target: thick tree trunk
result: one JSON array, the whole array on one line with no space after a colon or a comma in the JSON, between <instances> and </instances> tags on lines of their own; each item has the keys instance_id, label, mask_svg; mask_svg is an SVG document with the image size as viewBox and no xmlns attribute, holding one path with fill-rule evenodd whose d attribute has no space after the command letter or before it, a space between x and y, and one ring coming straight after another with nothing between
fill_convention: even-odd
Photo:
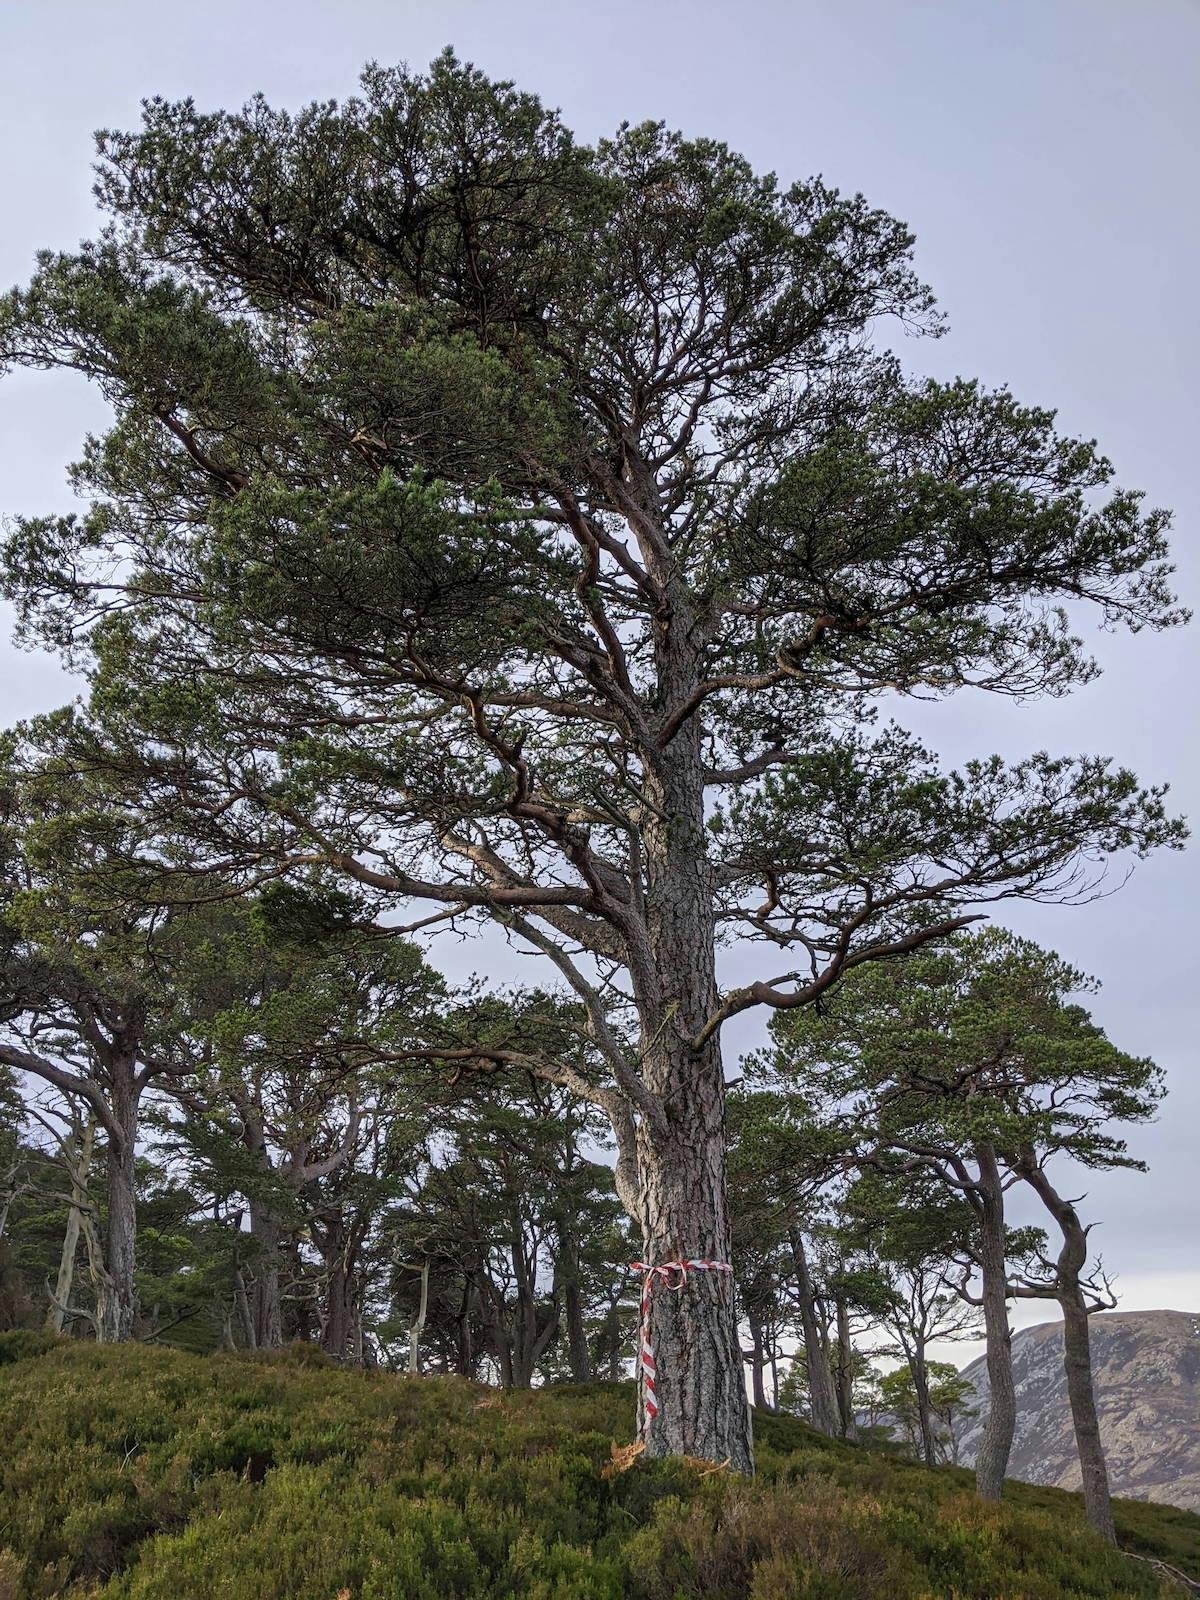
<instances>
[{"instance_id":1,"label":"thick tree trunk","mask_svg":"<svg viewBox=\"0 0 1200 1600\"><path fill-rule=\"evenodd\" d=\"M111 1301L103 1321L98 1324L97 1335L101 1342L120 1342L132 1339L136 1310L135 1271L136 1243L136 1201L135 1176L137 1113L135 1078L136 1061L132 1055L115 1055L108 1064L114 1132L110 1132L107 1148L107 1188L108 1210L105 1266L111 1285Z\"/></svg>"},{"instance_id":2,"label":"thick tree trunk","mask_svg":"<svg viewBox=\"0 0 1200 1600\"><path fill-rule=\"evenodd\" d=\"M358 1310L357 1285L355 1279L355 1252L345 1223L336 1218L321 1226L319 1240L325 1277L324 1314L322 1321L320 1342L323 1349L336 1360L355 1362L359 1355L356 1339L356 1318Z\"/></svg>"},{"instance_id":3,"label":"thick tree trunk","mask_svg":"<svg viewBox=\"0 0 1200 1600\"><path fill-rule=\"evenodd\" d=\"M711 872L705 841L702 768L698 726L693 718L658 755L645 780L648 804L645 831L647 949L631 962L642 1037L641 1076L661 1110L639 1122L637 1149L644 1262L650 1266L695 1258L729 1265L731 1246L727 1205L723 1070L718 1035L692 1047L718 1008ZM751 1432L732 1282L727 1271L691 1270L674 1290L656 1281L650 1300L650 1340L654 1355L658 1414L645 1435L648 1456L685 1454L725 1463L745 1474L753 1471ZM660 639L659 677L673 695L686 693L695 665L682 617ZM644 1422L644 1375L639 1390Z\"/></svg>"},{"instance_id":4,"label":"thick tree trunk","mask_svg":"<svg viewBox=\"0 0 1200 1600\"><path fill-rule=\"evenodd\" d=\"M989 1388L989 1409L976 1464L977 1491L984 1500L1000 1500L1016 1427L1016 1403L1011 1354L1011 1335L1007 1307L1007 1271L1003 1189L995 1152L989 1144L977 1147L980 1238L979 1252Z\"/></svg>"},{"instance_id":5,"label":"thick tree trunk","mask_svg":"<svg viewBox=\"0 0 1200 1600\"><path fill-rule=\"evenodd\" d=\"M57 1334L62 1333L71 1298L83 1207L88 1204L87 1183L91 1167L95 1121L89 1116L82 1126L76 1125L77 1139L73 1133L69 1159L70 1202L55 1287L46 1320L46 1329Z\"/></svg>"},{"instance_id":6,"label":"thick tree trunk","mask_svg":"<svg viewBox=\"0 0 1200 1600\"><path fill-rule=\"evenodd\" d=\"M326 1311L321 1338L321 1347L336 1360L343 1361L351 1355L351 1344L353 1329L353 1307L351 1286L345 1266L339 1261L329 1269L326 1297Z\"/></svg>"},{"instance_id":7,"label":"thick tree trunk","mask_svg":"<svg viewBox=\"0 0 1200 1600\"><path fill-rule=\"evenodd\" d=\"M809 1270L801 1229L792 1228L789 1237L796 1279L796 1291L805 1351L812 1426L827 1437L836 1437L839 1430L839 1410L832 1372L816 1309L816 1299Z\"/></svg>"},{"instance_id":8,"label":"thick tree trunk","mask_svg":"<svg viewBox=\"0 0 1200 1600\"><path fill-rule=\"evenodd\" d=\"M653 1352L658 1413L646 1435L647 1454L652 1457L685 1454L724 1463L746 1474L753 1470L749 1415L730 1275L720 1270L694 1269L668 1287L658 1280L651 1291L649 1339ZM642 1183L644 1259L648 1265L695 1259L729 1263L730 1245L724 1186L724 1146L721 1112L722 1084L710 1070L672 1110L667 1140L644 1139L639 1160ZM644 1423L645 1384L643 1375L640 1398Z\"/></svg>"},{"instance_id":9,"label":"thick tree trunk","mask_svg":"<svg viewBox=\"0 0 1200 1600\"><path fill-rule=\"evenodd\" d=\"M1046 1176L1034 1163L1024 1174L1060 1227L1063 1241L1057 1263L1057 1297L1064 1317L1064 1368L1080 1465L1086 1513L1090 1526L1111 1544L1116 1542L1106 1461L1099 1426L1090 1350L1089 1315L1080 1280L1087 1258L1087 1234L1072 1204L1063 1199Z\"/></svg>"}]
</instances>

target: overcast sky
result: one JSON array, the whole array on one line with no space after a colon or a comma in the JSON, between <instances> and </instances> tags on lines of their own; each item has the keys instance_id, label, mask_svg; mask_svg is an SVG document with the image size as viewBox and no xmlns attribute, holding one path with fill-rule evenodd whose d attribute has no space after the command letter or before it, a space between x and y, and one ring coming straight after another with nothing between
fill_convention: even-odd
<instances>
[{"instance_id":1,"label":"overcast sky","mask_svg":"<svg viewBox=\"0 0 1200 1600\"><path fill-rule=\"evenodd\" d=\"M620 120L662 119L690 133L718 136L785 180L817 173L905 219L917 235L917 266L934 288L953 331L941 343L905 345L904 360L941 377L960 373L1010 385L1020 400L1058 406L1062 428L1099 439L1124 481L1175 510L1180 589L1193 606L1200 596L1196 298L1200 275L1200 2L1186 0L742 0L739 5L667 0L538 4L531 0L339 0L209 0L203 5L0 0L0 286L25 279L37 247L69 248L92 231L91 136L96 127L133 125L142 96L194 97L202 108L235 105L257 90L287 105L350 94L364 61L424 63L447 43L486 70L541 93L585 139L610 131ZM1171 1097L1158 1124L1133 1136L1152 1174L1090 1177L1085 1209L1128 1308L1200 1309L1197 901L1199 847L1143 864L1116 896L1082 908L1022 908L1002 915L1104 980L1095 1012L1123 1048L1154 1055L1168 1071ZM1097 636L1104 677L1066 702L1021 707L968 697L909 719L949 757L1035 750L1111 752L1151 781L1170 781L1176 808L1200 818L1195 706L1200 675L1200 625L1162 637ZM65 509L64 467L104 414L94 397L62 378L22 375L0 382L0 514ZM53 661L12 650L9 616L0 617L0 724L51 707L77 691Z\"/></svg>"}]
</instances>

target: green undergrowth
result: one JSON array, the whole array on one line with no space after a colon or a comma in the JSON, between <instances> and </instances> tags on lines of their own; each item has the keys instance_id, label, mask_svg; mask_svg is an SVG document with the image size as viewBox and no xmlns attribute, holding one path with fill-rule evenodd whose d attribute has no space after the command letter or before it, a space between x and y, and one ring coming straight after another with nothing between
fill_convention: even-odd
<instances>
[{"instance_id":1,"label":"green undergrowth","mask_svg":"<svg viewBox=\"0 0 1200 1600\"><path fill-rule=\"evenodd\" d=\"M630 1438L633 1399L627 1385L597 1385L501 1395L461 1380L405 1378L340 1370L302 1349L269 1360L195 1356L164 1348L111 1348L25 1335L0 1335L0 1600L210 1600L443 1600L447 1597L522 1596L542 1600L918 1600L1039 1600L1170 1594L1152 1568L1108 1551L1085 1529L1077 1496L1013 1484L999 1509L976 1502L966 1472L924 1470L891 1456L828 1442L789 1418L762 1417L757 1427L758 1477L752 1482L674 1461L647 1463L604 1477L613 1442ZM1117 1514L1124 1543L1200 1576L1200 1518L1170 1508L1125 1502Z\"/></svg>"}]
</instances>

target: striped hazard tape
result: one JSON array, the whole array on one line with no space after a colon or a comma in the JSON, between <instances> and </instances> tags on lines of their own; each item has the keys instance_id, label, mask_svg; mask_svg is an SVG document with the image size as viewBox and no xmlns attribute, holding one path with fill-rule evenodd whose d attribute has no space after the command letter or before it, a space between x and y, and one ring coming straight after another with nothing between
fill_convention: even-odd
<instances>
[{"instance_id":1,"label":"striped hazard tape","mask_svg":"<svg viewBox=\"0 0 1200 1600\"><path fill-rule=\"evenodd\" d=\"M632 1263L630 1270L643 1274L641 1312L639 1367L643 1382L643 1410L642 1437L647 1440L651 1425L658 1412L656 1389L656 1366L651 1339L651 1305L653 1292L657 1284L673 1292L681 1292L690 1271L710 1271L732 1275L730 1263L704 1259L685 1259L658 1264Z\"/></svg>"}]
</instances>

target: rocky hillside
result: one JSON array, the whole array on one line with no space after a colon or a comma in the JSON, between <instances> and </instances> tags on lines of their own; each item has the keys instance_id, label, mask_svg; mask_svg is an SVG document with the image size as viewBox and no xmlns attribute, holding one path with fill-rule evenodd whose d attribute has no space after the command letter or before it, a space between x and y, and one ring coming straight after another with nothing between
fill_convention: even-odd
<instances>
[{"instance_id":1,"label":"rocky hillside","mask_svg":"<svg viewBox=\"0 0 1200 1600\"><path fill-rule=\"evenodd\" d=\"M1200 1510L1200 1313L1160 1311L1097 1314L1092 1318L1091 1333L1097 1395L1113 1493ZM1055 1322L1024 1329L1013 1336L1013 1355L1018 1401L1018 1427L1009 1473L1031 1483L1079 1489L1080 1481L1062 1365L1062 1324ZM965 1369L981 1398L981 1416L962 1437L960 1460L973 1464L987 1395L986 1367L982 1358Z\"/></svg>"}]
</instances>

